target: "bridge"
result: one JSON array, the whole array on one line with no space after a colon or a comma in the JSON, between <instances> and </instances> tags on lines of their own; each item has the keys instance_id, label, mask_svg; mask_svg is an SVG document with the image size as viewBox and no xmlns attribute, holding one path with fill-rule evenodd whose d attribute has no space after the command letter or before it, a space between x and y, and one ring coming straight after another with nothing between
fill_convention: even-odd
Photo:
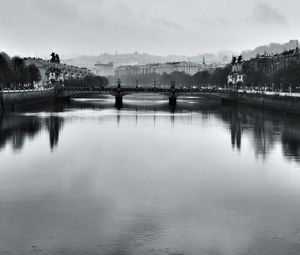
<instances>
[{"instance_id":1,"label":"bridge","mask_svg":"<svg viewBox=\"0 0 300 255\"><path fill-rule=\"evenodd\" d=\"M179 96L185 96L192 95L205 97L217 99L223 102L233 102L236 100L237 96L236 92L227 90L225 91L210 90L204 89L192 89L176 88L174 80L171 84L170 88L152 87L139 87L137 83L135 87L127 87L121 86L121 82L119 79L116 87L91 87L87 88L83 87L61 87L57 89L56 97L59 98L66 99L74 97L86 96L101 95L111 95L115 97L115 103L119 106L123 104L123 97L127 95L136 94L156 94L163 95L169 97L169 105L176 105L178 95Z\"/></svg>"}]
</instances>

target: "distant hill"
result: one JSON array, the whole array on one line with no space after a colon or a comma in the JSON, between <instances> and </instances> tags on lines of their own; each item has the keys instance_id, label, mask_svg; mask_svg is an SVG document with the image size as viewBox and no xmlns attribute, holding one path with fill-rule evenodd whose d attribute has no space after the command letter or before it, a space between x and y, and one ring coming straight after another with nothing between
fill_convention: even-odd
<instances>
[{"instance_id":1,"label":"distant hill","mask_svg":"<svg viewBox=\"0 0 300 255\"><path fill-rule=\"evenodd\" d=\"M175 55L161 56L152 55L144 53L140 53L136 52L135 53L119 54L109 54L105 53L98 56L83 56L75 57L67 59L63 59L62 62L71 65L82 67L86 67L93 70L95 63L100 62L104 63L113 62L117 65L138 65L152 63L160 63L180 61L185 61L189 60L198 63L202 63L204 57L207 64L208 63L227 63L231 61L231 57L234 52L228 51L224 51L216 54L207 53L205 54L200 54L196 56Z\"/></svg>"},{"instance_id":2,"label":"distant hill","mask_svg":"<svg viewBox=\"0 0 300 255\"><path fill-rule=\"evenodd\" d=\"M241 54L245 60L256 57L258 53L259 54L261 55L266 53L269 54L281 53L286 50L295 49L295 48L297 44L297 40L290 40L289 42L281 44L277 43L271 43L268 45L264 45L256 47L254 50L247 50L242 52Z\"/></svg>"},{"instance_id":3,"label":"distant hill","mask_svg":"<svg viewBox=\"0 0 300 255\"><path fill-rule=\"evenodd\" d=\"M232 55L238 55L238 53L230 51L221 51L215 54L209 53L199 54L195 56L176 55L160 56L137 52L133 53L115 54L110 54L106 53L96 56L81 56L63 59L62 62L71 65L82 67L86 67L93 70L95 63L99 62L104 63L113 62L116 66L121 65L138 65L152 63L160 63L180 61L191 61L197 63L202 63L204 57L207 64L212 64L210 63L223 64L230 63ZM281 44L277 43L271 43L267 45L258 46L253 50L246 50L241 53L245 60L255 57L259 54L261 55L266 53L269 54L280 53L286 50L294 49L297 44L297 40L290 40L289 42Z\"/></svg>"}]
</instances>

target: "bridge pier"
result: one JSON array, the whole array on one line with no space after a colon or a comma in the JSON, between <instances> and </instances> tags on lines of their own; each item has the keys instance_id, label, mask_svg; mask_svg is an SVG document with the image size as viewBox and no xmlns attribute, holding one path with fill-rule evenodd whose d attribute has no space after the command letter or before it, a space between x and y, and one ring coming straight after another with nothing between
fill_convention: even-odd
<instances>
[{"instance_id":1,"label":"bridge pier","mask_svg":"<svg viewBox=\"0 0 300 255\"><path fill-rule=\"evenodd\" d=\"M115 95L115 105L118 106L122 106L123 104L123 96L119 94Z\"/></svg>"},{"instance_id":2,"label":"bridge pier","mask_svg":"<svg viewBox=\"0 0 300 255\"><path fill-rule=\"evenodd\" d=\"M169 105L176 105L177 101L177 98L174 94L170 96L169 99Z\"/></svg>"},{"instance_id":3,"label":"bridge pier","mask_svg":"<svg viewBox=\"0 0 300 255\"><path fill-rule=\"evenodd\" d=\"M176 81L172 80L171 85L171 96L169 98L169 105L171 105L175 106L177 101L176 93L175 82Z\"/></svg>"},{"instance_id":4,"label":"bridge pier","mask_svg":"<svg viewBox=\"0 0 300 255\"><path fill-rule=\"evenodd\" d=\"M117 108L118 106L118 108L122 107L123 103L123 96L121 92L121 81L122 80L118 79L118 83L115 95L115 104Z\"/></svg>"}]
</instances>

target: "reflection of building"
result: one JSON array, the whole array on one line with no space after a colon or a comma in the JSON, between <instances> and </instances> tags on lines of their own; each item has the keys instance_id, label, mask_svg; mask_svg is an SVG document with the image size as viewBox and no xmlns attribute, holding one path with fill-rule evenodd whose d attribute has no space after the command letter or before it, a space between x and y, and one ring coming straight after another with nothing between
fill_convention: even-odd
<instances>
[{"instance_id":1,"label":"reflection of building","mask_svg":"<svg viewBox=\"0 0 300 255\"><path fill-rule=\"evenodd\" d=\"M181 62L171 62L160 64L133 65L121 66L115 69L115 76L129 75L133 75L152 74L152 73L159 74L164 74L162 73L170 74L175 71L179 72L183 72L187 74L192 76L198 72L206 70L209 70L211 67L205 64L205 61L201 64L194 63L189 61L183 61Z\"/></svg>"},{"instance_id":2,"label":"reflection of building","mask_svg":"<svg viewBox=\"0 0 300 255\"><path fill-rule=\"evenodd\" d=\"M113 76L114 74L114 66L113 62L105 63L101 63L99 62L95 64L95 71L96 75L103 76Z\"/></svg>"},{"instance_id":3,"label":"reflection of building","mask_svg":"<svg viewBox=\"0 0 300 255\"><path fill-rule=\"evenodd\" d=\"M25 62L26 65L35 64L33 65L37 66L40 72L41 76L41 81L36 84L38 87L50 85L51 81L56 81L56 82L60 81L62 82L66 80L75 79L80 79L92 74L91 71L86 68L81 68L64 64L54 63L38 58L24 58Z\"/></svg>"},{"instance_id":4,"label":"reflection of building","mask_svg":"<svg viewBox=\"0 0 300 255\"><path fill-rule=\"evenodd\" d=\"M63 119L55 116L50 116L47 120L47 125L49 133L50 147L52 149L54 149L58 144L59 138L59 134L63 125Z\"/></svg>"},{"instance_id":5,"label":"reflection of building","mask_svg":"<svg viewBox=\"0 0 300 255\"><path fill-rule=\"evenodd\" d=\"M280 114L276 115L276 114L257 111L252 109L234 110L231 108L222 108L219 114L223 121L229 124L230 135L233 148L241 149L243 132L249 133L253 134L252 144L256 155L262 156L264 159L273 150L277 143L281 143L283 149L282 151L284 156L292 160L296 160L300 163L300 132L298 120L288 116L283 116Z\"/></svg>"}]
</instances>

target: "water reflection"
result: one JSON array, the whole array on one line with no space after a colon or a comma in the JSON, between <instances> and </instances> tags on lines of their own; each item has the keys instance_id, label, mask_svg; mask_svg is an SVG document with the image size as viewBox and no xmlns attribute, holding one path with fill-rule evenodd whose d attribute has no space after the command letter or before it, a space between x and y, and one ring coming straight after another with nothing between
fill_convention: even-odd
<instances>
[{"instance_id":1,"label":"water reflection","mask_svg":"<svg viewBox=\"0 0 300 255\"><path fill-rule=\"evenodd\" d=\"M63 124L63 118L61 118L54 116L50 116L50 117L46 119L46 125L48 129L49 133L50 147L52 150L58 145L59 137L59 132L61 131Z\"/></svg>"},{"instance_id":2,"label":"water reflection","mask_svg":"<svg viewBox=\"0 0 300 255\"><path fill-rule=\"evenodd\" d=\"M242 137L244 133L246 135L250 134L254 137L251 140L256 156L262 156L265 160L268 155L274 148L277 144L281 144L282 148L283 154L287 159L299 161L300 137L300 119L296 116L288 115L272 112L264 112L256 109L250 108L222 107L219 111L211 113L220 118L225 122L229 124L229 128L231 133L231 140L233 148L235 147L240 150L242 145Z\"/></svg>"},{"instance_id":3,"label":"water reflection","mask_svg":"<svg viewBox=\"0 0 300 255\"><path fill-rule=\"evenodd\" d=\"M241 150L244 136L250 139L256 156L261 156L264 160L277 144L281 144L283 155L290 160L300 161L300 120L295 116L260 111L260 110L248 108L239 108L232 106L228 106L224 107L212 101L200 100L197 98L184 98L178 101L177 106L169 106L168 100L160 99L161 100L153 99L146 102L141 100L134 104L133 99L125 100L122 108L109 113L110 117L115 116L118 127L122 120L122 116L130 115L134 115L136 126L139 121L143 121L141 117L146 114L153 117L154 128L160 115L168 115L172 126L176 125L176 119L192 124L194 115L204 123L208 122L212 118L220 119L224 124L228 125L228 129L233 150L234 149ZM92 117L102 119L108 116L102 113L106 110L111 110L115 109L113 99L109 98L103 99L79 99L73 100L68 104L59 104L43 109L38 109L34 112L1 113L0 118L0 148L4 148L10 144L15 152L22 149L27 138L30 140L34 139L39 132L44 129L48 131L50 148L53 150L59 145L59 135L63 127L65 120L71 113L71 118L77 117L71 112L76 112L83 118L89 117L83 112L81 113L77 111L90 110L94 110L96 114Z\"/></svg>"},{"instance_id":4,"label":"water reflection","mask_svg":"<svg viewBox=\"0 0 300 255\"><path fill-rule=\"evenodd\" d=\"M50 149L53 150L58 144L59 138L59 134L63 126L64 120L63 118L56 116L49 116L45 118L42 118L33 114L34 115L25 115L22 113L2 113L0 116L0 151L10 145L15 152L18 152L22 150L24 146L27 139L32 140L44 129L48 131L49 137L49 141Z\"/></svg>"},{"instance_id":5,"label":"water reflection","mask_svg":"<svg viewBox=\"0 0 300 255\"><path fill-rule=\"evenodd\" d=\"M37 134L41 127L40 122L38 118L32 117L29 118L25 117L19 117L11 115L1 114L0 121L0 148L4 148L9 142L15 151L21 150L24 144L26 137L33 138Z\"/></svg>"},{"instance_id":6,"label":"water reflection","mask_svg":"<svg viewBox=\"0 0 300 255\"><path fill-rule=\"evenodd\" d=\"M158 255L185 254L195 255L202 254L238 255L263 254L282 254L293 255L299 253L300 221L300 180L299 163L300 125L297 117L265 112L247 108L223 107L218 103L196 98L180 98L175 109L169 108L168 100L142 100L124 99L123 109L114 109L114 99L76 99L67 104L58 104L49 108L2 114L0 124L1 151L0 156L0 254L154 254ZM12 146L14 151L5 149Z\"/></svg>"}]
</instances>

